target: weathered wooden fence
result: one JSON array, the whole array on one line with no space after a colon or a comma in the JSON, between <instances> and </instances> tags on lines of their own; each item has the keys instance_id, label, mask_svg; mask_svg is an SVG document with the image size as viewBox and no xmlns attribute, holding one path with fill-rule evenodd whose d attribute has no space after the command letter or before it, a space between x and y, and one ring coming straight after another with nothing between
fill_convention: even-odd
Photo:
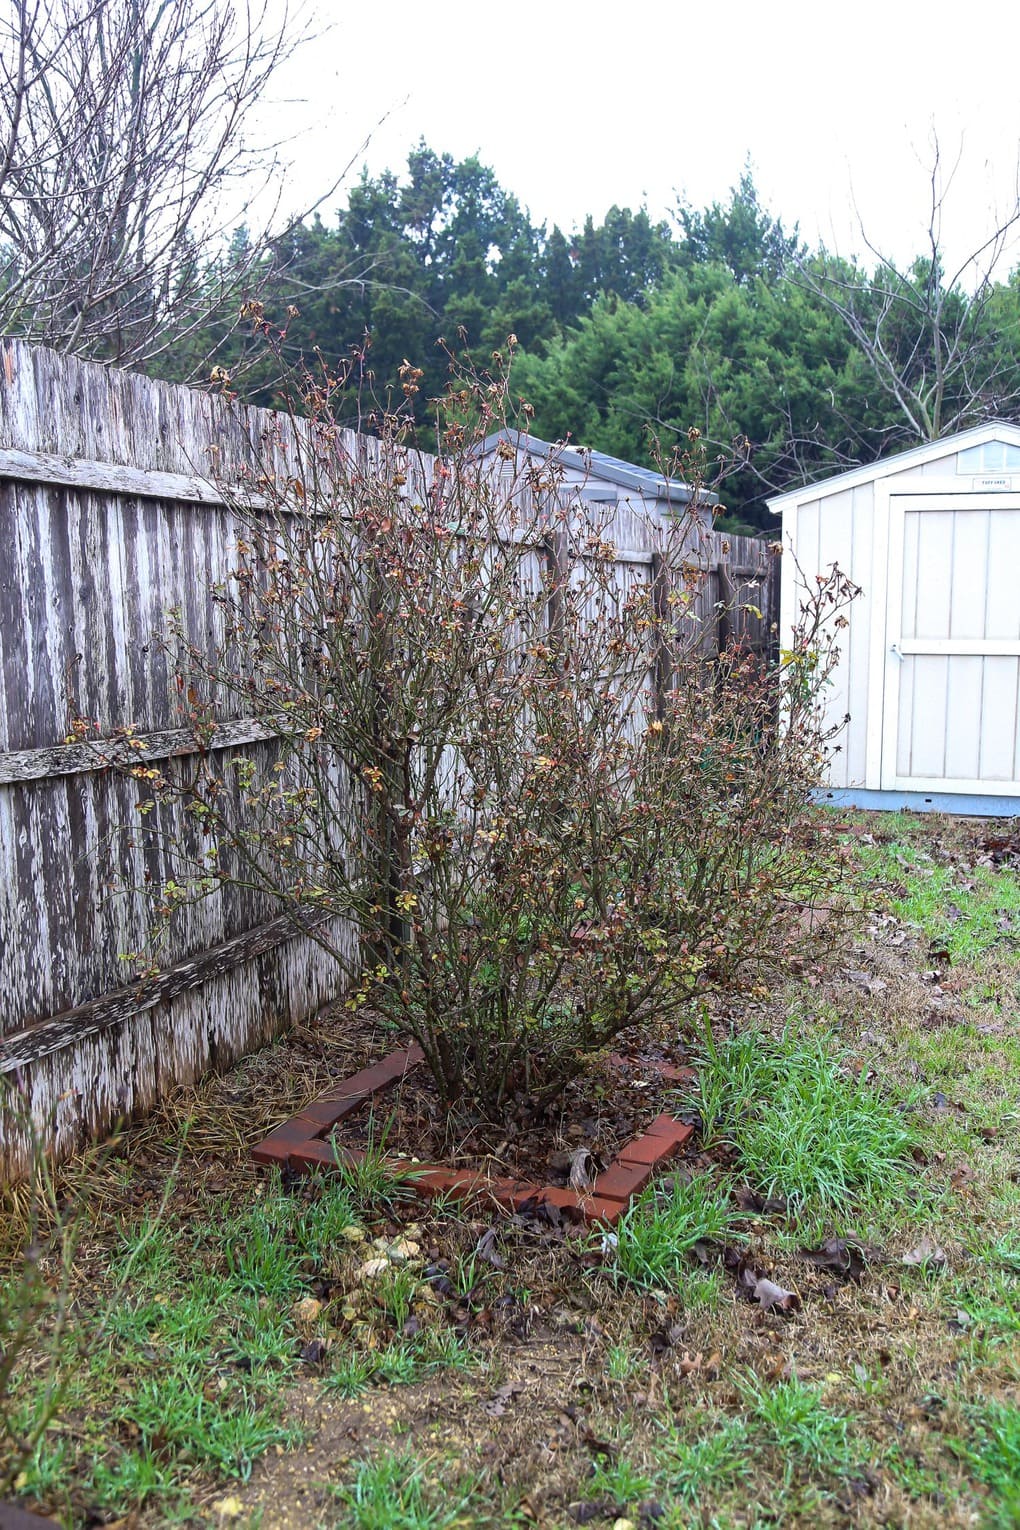
<instances>
[{"instance_id":1,"label":"weathered wooden fence","mask_svg":"<svg viewBox=\"0 0 1020 1530\"><path fill-rule=\"evenodd\" d=\"M142 890L168 874L155 840L133 842L120 831L138 815L139 785L123 772L104 767L102 750L68 738L69 718L95 719L104 737L129 724L150 762L193 751L172 669L155 638L169 609L178 608L190 641L216 649L221 619L211 591L232 566L237 527L214 481L235 480L282 430L278 418L193 391L118 372L6 340L0 346L0 1082L13 1083L21 1107L49 1126L57 1156L124 1116L143 1112L167 1089L253 1049L336 995L338 972L322 949L253 893L227 885L181 917L152 977L150 905ZM717 624L724 642L735 627L759 647L766 644L777 602L778 563L759 542L710 534L699 543L707 576L697 599L703 617L719 602L737 607ZM621 584L655 576L656 536L639 517L624 514L618 529ZM211 745L259 752L272 747L264 727L225 715ZM16 1172L21 1140L8 1093L0 1108L0 1164Z\"/></svg>"}]
</instances>

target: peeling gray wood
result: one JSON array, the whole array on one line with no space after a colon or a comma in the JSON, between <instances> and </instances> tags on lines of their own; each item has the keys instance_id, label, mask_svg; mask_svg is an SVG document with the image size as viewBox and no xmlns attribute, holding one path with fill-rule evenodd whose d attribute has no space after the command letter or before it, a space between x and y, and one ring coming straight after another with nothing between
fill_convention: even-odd
<instances>
[{"instance_id":1,"label":"peeling gray wood","mask_svg":"<svg viewBox=\"0 0 1020 1530\"><path fill-rule=\"evenodd\" d=\"M82 489L113 495L126 495L184 503L223 505L226 501L223 493L213 482L196 477L132 468L121 465L61 457L54 454L1 449L0 454L0 479Z\"/></svg>"},{"instance_id":2,"label":"peeling gray wood","mask_svg":"<svg viewBox=\"0 0 1020 1530\"><path fill-rule=\"evenodd\" d=\"M85 743L68 743L46 748L0 753L0 785L99 771L114 767L122 768L132 763L145 764L152 761L241 746L275 737L276 731L252 718L242 718L218 725L208 739L199 744L190 730L179 729L147 734L133 733L131 745L123 738L95 739Z\"/></svg>"},{"instance_id":3,"label":"peeling gray wood","mask_svg":"<svg viewBox=\"0 0 1020 1530\"><path fill-rule=\"evenodd\" d=\"M120 1117L148 1110L165 1091L232 1060L338 995L337 964L311 939L278 920L279 907L247 887L224 887L186 911L171 933L160 979L140 988L137 981L151 944L151 911L144 889L172 874L163 840L193 832L176 804L164 804L142 822L137 811L144 788L105 761L134 752L109 741L127 727L148 746L138 758L165 762L196 748L192 732L182 728L172 665L158 640L170 608L178 608L187 640L210 655L222 644L222 619L210 587L229 578L240 525L215 483L242 483L250 471L293 472L293 433L286 419L4 339L0 343L0 966L0 1045L38 1125L53 1130L51 1147L58 1158ZM274 746L270 727L242 717L221 723L209 747L234 748L261 763ZM0 1178L25 1160L16 1120L0 1099ZM91 718L101 736L84 745L63 743L71 716ZM220 717L230 718L229 697L211 696ZM350 951L352 932L338 925L335 940Z\"/></svg>"},{"instance_id":4,"label":"peeling gray wood","mask_svg":"<svg viewBox=\"0 0 1020 1530\"><path fill-rule=\"evenodd\" d=\"M297 923L286 915L203 952L199 957L178 964L152 978L79 1006L0 1041L0 1076L22 1070L41 1059L69 1047L178 996L186 990L201 988L211 976L226 974L293 939L298 934L326 924L330 916L314 914Z\"/></svg>"},{"instance_id":5,"label":"peeling gray wood","mask_svg":"<svg viewBox=\"0 0 1020 1530\"><path fill-rule=\"evenodd\" d=\"M210 975L201 988L186 989L168 1000L135 1014L128 1023L114 1024L38 1061L14 1077L17 1104L0 1088L0 1167L9 1177L24 1172L30 1161L30 1144L24 1127L29 1118L51 1156L57 1161L105 1133L115 1123L147 1114L169 1090L194 1083L212 1069L221 1070L246 1053L272 1042L281 1032L316 1012L336 997L335 963L309 937L297 936L242 966Z\"/></svg>"}]
</instances>

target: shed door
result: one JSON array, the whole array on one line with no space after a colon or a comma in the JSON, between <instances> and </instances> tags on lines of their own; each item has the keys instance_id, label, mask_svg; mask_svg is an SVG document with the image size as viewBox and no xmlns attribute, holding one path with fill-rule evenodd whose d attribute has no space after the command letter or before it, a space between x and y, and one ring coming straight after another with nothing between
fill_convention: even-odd
<instances>
[{"instance_id":1,"label":"shed door","mask_svg":"<svg viewBox=\"0 0 1020 1530\"><path fill-rule=\"evenodd\" d=\"M890 499L889 588L882 750L882 787L889 789L940 790L995 794L1020 785L1020 494L893 495Z\"/></svg>"}]
</instances>

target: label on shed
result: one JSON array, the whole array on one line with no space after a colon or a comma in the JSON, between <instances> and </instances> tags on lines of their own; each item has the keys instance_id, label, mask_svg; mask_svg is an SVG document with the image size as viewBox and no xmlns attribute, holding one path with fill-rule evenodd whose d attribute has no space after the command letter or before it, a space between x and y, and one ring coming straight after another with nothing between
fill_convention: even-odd
<instances>
[{"instance_id":1,"label":"label on shed","mask_svg":"<svg viewBox=\"0 0 1020 1530\"><path fill-rule=\"evenodd\" d=\"M1013 480L1011 476L995 475L976 476L973 481L974 490L993 491L1010 491L1013 487Z\"/></svg>"}]
</instances>

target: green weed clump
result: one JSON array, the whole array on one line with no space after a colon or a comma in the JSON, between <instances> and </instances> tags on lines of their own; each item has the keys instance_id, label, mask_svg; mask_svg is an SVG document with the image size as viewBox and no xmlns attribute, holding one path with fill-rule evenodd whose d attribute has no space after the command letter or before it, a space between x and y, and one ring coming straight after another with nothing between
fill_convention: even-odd
<instances>
[{"instance_id":1,"label":"green weed clump","mask_svg":"<svg viewBox=\"0 0 1020 1530\"><path fill-rule=\"evenodd\" d=\"M718 1276L692 1268L691 1254L697 1244L734 1236L735 1212L730 1205L728 1188L714 1183L708 1176L699 1176L686 1183L674 1179L667 1191L655 1185L635 1200L617 1224L614 1267L617 1277L641 1289L665 1291L683 1290L689 1305L712 1304L718 1293Z\"/></svg>"},{"instance_id":2,"label":"green weed clump","mask_svg":"<svg viewBox=\"0 0 1020 1530\"><path fill-rule=\"evenodd\" d=\"M976 1478L988 1488L990 1500L987 1515L982 1522L991 1530L1007 1530L1020 1524L1020 1408L1013 1404L990 1400L970 1410L975 1425L969 1442L956 1444L957 1452L968 1465Z\"/></svg>"},{"instance_id":3,"label":"green weed clump","mask_svg":"<svg viewBox=\"0 0 1020 1530\"><path fill-rule=\"evenodd\" d=\"M752 1440L744 1417L727 1417L721 1414L699 1415L698 1424L711 1426L707 1431L703 1427L693 1438L671 1421L657 1452L670 1495L677 1503L680 1513L670 1521L671 1530L690 1523L690 1511L708 1492L721 1493L747 1481L753 1470Z\"/></svg>"},{"instance_id":4,"label":"green weed clump","mask_svg":"<svg viewBox=\"0 0 1020 1530\"><path fill-rule=\"evenodd\" d=\"M446 1530L450 1526L485 1522L465 1515L473 1496L473 1483L430 1483L425 1477L420 1460L410 1452L385 1455L359 1463L351 1482L332 1490L344 1513L342 1524L350 1530Z\"/></svg>"},{"instance_id":5,"label":"green weed clump","mask_svg":"<svg viewBox=\"0 0 1020 1530\"><path fill-rule=\"evenodd\" d=\"M65 1437L44 1431L19 1474L16 1490L58 1502L69 1490L102 1515L124 1515L155 1503L166 1516L186 1504L186 1481L197 1468L229 1479L246 1480L256 1459L272 1446L292 1441L295 1431L282 1421L282 1394L297 1364L297 1335L289 1307L308 1290L308 1272L354 1219L354 1206L344 1187L331 1182L305 1205L275 1189L218 1224L173 1222L166 1208L123 1227L104 1290L94 1305L74 1304L72 1325L61 1343L62 1411L80 1413L84 1449L72 1463ZM18 1384L10 1426L22 1430L40 1411L39 1382L28 1372Z\"/></svg>"},{"instance_id":6,"label":"green weed clump","mask_svg":"<svg viewBox=\"0 0 1020 1530\"><path fill-rule=\"evenodd\" d=\"M847 1419L829 1409L824 1403L821 1388L809 1386L794 1377L766 1387L756 1379L745 1380L740 1390L751 1411L749 1431L759 1447L772 1449L783 1462L783 1477L787 1486L798 1470L821 1476L839 1475L848 1471L855 1462Z\"/></svg>"},{"instance_id":7,"label":"green weed clump","mask_svg":"<svg viewBox=\"0 0 1020 1530\"><path fill-rule=\"evenodd\" d=\"M721 1047L710 1042L699 1062L702 1121L708 1141L721 1139L733 1147L743 1173L767 1197L783 1197L795 1207L844 1210L855 1201L883 1191L903 1177L916 1134L907 1117L852 1062L828 1033L800 1036L788 1027L776 1038L755 1029L731 1036Z\"/></svg>"}]
</instances>

